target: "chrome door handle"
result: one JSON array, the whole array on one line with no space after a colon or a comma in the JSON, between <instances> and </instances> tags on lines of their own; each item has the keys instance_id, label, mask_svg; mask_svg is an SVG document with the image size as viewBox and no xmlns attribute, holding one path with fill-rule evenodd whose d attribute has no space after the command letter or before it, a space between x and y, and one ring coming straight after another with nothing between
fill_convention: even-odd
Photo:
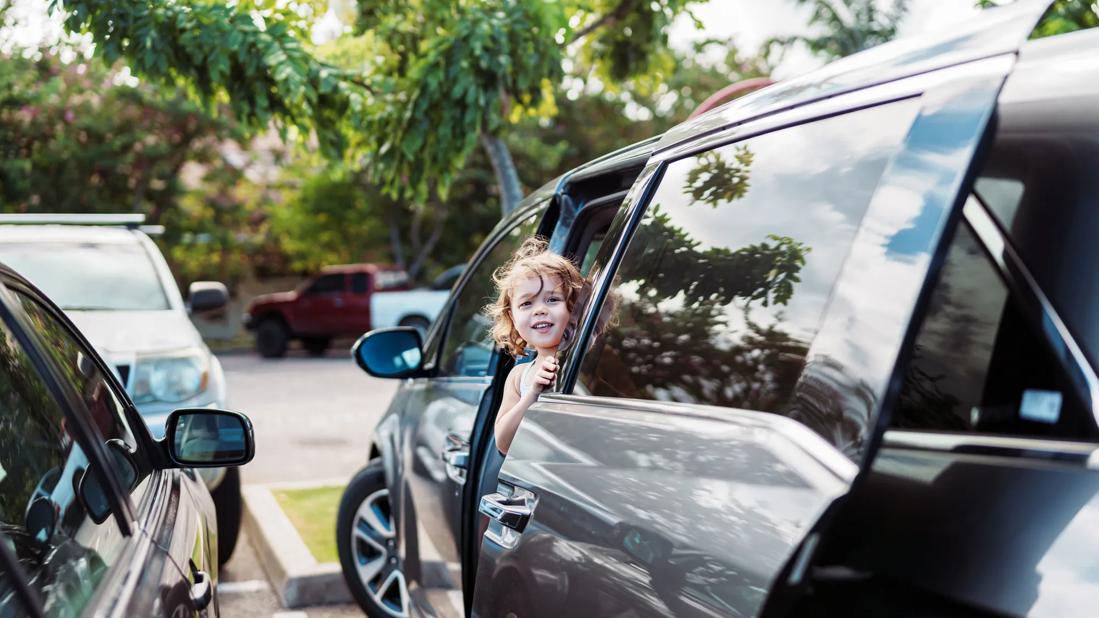
<instances>
[{"instance_id":1,"label":"chrome door handle","mask_svg":"<svg viewBox=\"0 0 1099 618\"><path fill-rule=\"evenodd\" d=\"M468 450L448 450L443 450L442 457L445 464L445 470L447 477L456 483L464 485L467 475L469 456Z\"/></svg>"},{"instance_id":2,"label":"chrome door handle","mask_svg":"<svg viewBox=\"0 0 1099 618\"><path fill-rule=\"evenodd\" d=\"M479 506L479 512L507 527L520 532L524 529L530 518L532 509L525 498L508 497L498 493L494 493L482 497Z\"/></svg>"},{"instance_id":3,"label":"chrome door handle","mask_svg":"<svg viewBox=\"0 0 1099 618\"><path fill-rule=\"evenodd\" d=\"M191 587L190 591L190 595L193 607L197 611L202 611L209 605L212 599L212 588L209 576L205 571L193 569L194 582Z\"/></svg>"}]
</instances>

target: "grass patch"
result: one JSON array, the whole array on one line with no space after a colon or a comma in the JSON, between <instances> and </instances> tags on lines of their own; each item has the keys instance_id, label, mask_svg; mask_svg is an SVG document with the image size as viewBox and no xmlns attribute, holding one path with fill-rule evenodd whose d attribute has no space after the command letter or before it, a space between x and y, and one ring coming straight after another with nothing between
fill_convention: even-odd
<instances>
[{"instance_id":1,"label":"grass patch","mask_svg":"<svg viewBox=\"0 0 1099 618\"><path fill-rule=\"evenodd\" d=\"M341 485L306 489L271 490L279 504L301 536L305 544L319 563L339 561L336 545L336 520L339 501L344 489Z\"/></svg>"}]
</instances>

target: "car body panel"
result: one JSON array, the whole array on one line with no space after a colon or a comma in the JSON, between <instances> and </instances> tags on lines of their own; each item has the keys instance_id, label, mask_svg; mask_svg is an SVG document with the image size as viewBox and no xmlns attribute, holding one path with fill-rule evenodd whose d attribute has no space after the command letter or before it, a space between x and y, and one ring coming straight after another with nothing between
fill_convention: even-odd
<instances>
[{"instance_id":1,"label":"car body panel","mask_svg":"<svg viewBox=\"0 0 1099 618\"><path fill-rule=\"evenodd\" d=\"M494 605L507 587L522 583L530 607L540 616L613 614L624 610L639 615L753 615L762 603L769 583L825 507L845 490L858 469L818 436L797 423L777 415L746 411L589 397L545 396L528 411L499 477L502 485L522 488L534 494L534 513L513 550L494 541L503 529L490 521L479 569L475 606L477 615L497 615L506 609Z\"/></svg>"}]
</instances>

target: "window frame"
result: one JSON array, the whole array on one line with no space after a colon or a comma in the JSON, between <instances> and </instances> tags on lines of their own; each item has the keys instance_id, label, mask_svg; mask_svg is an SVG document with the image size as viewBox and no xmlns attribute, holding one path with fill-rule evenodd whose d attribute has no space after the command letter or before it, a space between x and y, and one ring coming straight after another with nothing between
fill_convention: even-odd
<instances>
[{"instance_id":1,"label":"window frame","mask_svg":"<svg viewBox=\"0 0 1099 618\"><path fill-rule=\"evenodd\" d=\"M1014 248L1009 235L987 204L983 202L970 183L965 189L967 196L959 217L944 237L951 240L959 226L968 225L989 263L1004 282L1010 302L1016 303L1024 317L1048 346L1060 369L1075 389L1081 403L1091 411L1092 421L1098 426L1099 378L1079 345ZM1053 455L1087 465L1099 455L1099 443L1080 440L1022 436L1002 436L972 432L938 431L888 427L882 438L886 446L933 451L968 451L994 455L1029 458L1047 458ZM910 336L901 354L900 369L907 372L916 338ZM915 333L929 315L926 306L912 317L910 328ZM888 417L883 421L891 423L898 400L885 413ZM938 275L929 289L932 293L940 280Z\"/></svg>"},{"instance_id":2,"label":"window frame","mask_svg":"<svg viewBox=\"0 0 1099 618\"><path fill-rule=\"evenodd\" d=\"M558 209L552 197L538 201L525 208L518 209L507 219L498 224L469 261L438 317L433 323L425 338L423 374L431 378L458 380L491 380L493 374L492 363L487 375L482 377L468 376L439 376L441 362L448 338L451 336L451 322L459 300L465 292L470 279L478 272L485 258L497 247L499 243L526 220L532 216L540 214L540 218L534 234L545 235L556 223ZM493 352L493 359L498 358L499 349Z\"/></svg>"}]
</instances>

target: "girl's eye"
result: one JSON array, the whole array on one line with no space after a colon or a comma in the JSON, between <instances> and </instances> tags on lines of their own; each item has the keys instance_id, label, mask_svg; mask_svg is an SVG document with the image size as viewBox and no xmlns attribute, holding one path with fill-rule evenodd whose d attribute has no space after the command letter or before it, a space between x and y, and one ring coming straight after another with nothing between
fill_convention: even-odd
<instances>
[{"instance_id":1,"label":"girl's eye","mask_svg":"<svg viewBox=\"0 0 1099 618\"><path fill-rule=\"evenodd\" d=\"M560 300L557 296L552 296L547 299L547 302L553 303L561 301Z\"/></svg>"},{"instance_id":2,"label":"girl's eye","mask_svg":"<svg viewBox=\"0 0 1099 618\"><path fill-rule=\"evenodd\" d=\"M529 307L532 303L530 301L524 301L519 304L520 309L521 308Z\"/></svg>"}]
</instances>

